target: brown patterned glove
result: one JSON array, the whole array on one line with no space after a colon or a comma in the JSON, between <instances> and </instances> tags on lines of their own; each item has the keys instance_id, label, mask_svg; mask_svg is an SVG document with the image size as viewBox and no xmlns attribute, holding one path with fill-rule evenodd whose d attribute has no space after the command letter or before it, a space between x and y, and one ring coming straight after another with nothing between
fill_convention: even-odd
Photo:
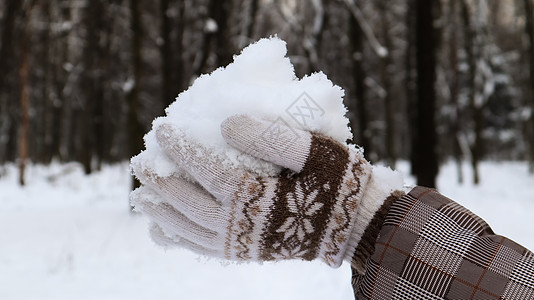
<instances>
[{"instance_id":1,"label":"brown patterned glove","mask_svg":"<svg viewBox=\"0 0 534 300\"><path fill-rule=\"evenodd\" d=\"M185 135L183 131L168 123L160 125L156 130L158 143L168 156L195 181L187 180L177 174L166 177L158 177L154 171L132 161L132 168L135 174L143 183L143 187L131 193L131 201L137 210L146 214L152 220L151 236L159 245L186 247L198 253L240 261L265 261L297 258L307 260L319 258L332 267L339 267L344 259L350 260L367 226L387 196L387 192L370 190L369 201L362 201L366 185L371 175L372 167L363 157L359 149L316 134L280 125L274 135L272 123L243 115L229 117L221 126L222 135L230 145L247 153L286 168L278 177L261 177L242 168L235 167L224 158L217 156Z\"/></svg>"}]
</instances>

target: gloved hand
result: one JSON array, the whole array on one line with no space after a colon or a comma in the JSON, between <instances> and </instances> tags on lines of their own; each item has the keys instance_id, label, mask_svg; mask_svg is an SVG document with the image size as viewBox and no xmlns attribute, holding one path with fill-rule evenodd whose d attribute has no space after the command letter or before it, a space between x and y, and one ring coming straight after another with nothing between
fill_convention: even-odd
<instances>
[{"instance_id":1,"label":"gloved hand","mask_svg":"<svg viewBox=\"0 0 534 300\"><path fill-rule=\"evenodd\" d=\"M344 259L350 260L364 232L391 189L367 190L366 194L372 193L365 201L364 192L372 171L371 165L364 159L360 150L354 146L342 144L324 136L280 125L278 134L269 134L272 123L244 115L237 115L227 119L221 126L222 135L230 145L242 151L286 168L278 177L260 177L242 168L235 167L186 136L184 132L170 124L161 124L156 130L157 141L166 154L171 159L196 182L185 179L177 174L161 178L153 171L131 160L134 173L144 185L130 194L130 200L135 209L147 215L152 222L150 233L154 241L163 246L176 246L188 248L198 253L237 261L265 261L298 258L308 260L319 258L332 267L339 267Z\"/></svg>"}]
</instances>

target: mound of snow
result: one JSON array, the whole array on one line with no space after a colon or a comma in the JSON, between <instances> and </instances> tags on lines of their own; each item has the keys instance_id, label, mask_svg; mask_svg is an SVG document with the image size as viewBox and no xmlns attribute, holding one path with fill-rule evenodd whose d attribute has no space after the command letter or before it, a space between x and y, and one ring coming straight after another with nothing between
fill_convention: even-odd
<instances>
[{"instance_id":1,"label":"mound of snow","mask_svg":"<svg viewBox=\"0 0 534 300\"><path fill-rule=\"evenodd\" d=\"M201 76L166 109L167 116L156 119L151 130L145 137L146 150L131 160L153 169L159 176L167 176L175 172L179 172L171 161L165 156L155 140L155 129L162 123L172 123L183 130L188 136L222 157L231 164L242 166L258 174L273 175L279 172L277 166L244 154L226 144L220 132L220 125L226 118L235 114L249 114L271 121L273 128L281 124L321 133L343 143L352 137L345 114L347 110L343 104L344 89L335 85L321 72L312 74L301 79L296 77L293 66L287 56L286 42L276 37L262 39L244 49L240 55L234 56L234 62L225 67L221 67L210 74Z\"/></svg>"}]
</instances>

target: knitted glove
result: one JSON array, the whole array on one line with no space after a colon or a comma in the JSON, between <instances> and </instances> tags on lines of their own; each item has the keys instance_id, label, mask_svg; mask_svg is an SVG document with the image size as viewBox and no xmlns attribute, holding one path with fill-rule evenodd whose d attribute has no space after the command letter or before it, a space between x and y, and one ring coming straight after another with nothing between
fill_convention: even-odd
<instances>
[{"instance_id":1,"label":"knitted glove","mask_svg":"<svg viewBox=\"0 0 534 300\"><path fill-rule=\"evenodd\" d=\"M157 141L163 150L192 180L187 180L177 174L161 178L155 172L132 160L132 170L144 185L131 194L130 199L135 208L148 216L152 222L150 233L154 241L163 246L175 246L184 247L201 254L239 261L266 261L298 258L308 260L319 258L332 267L339 267L344 259L350 260L365 230L384 201L391 189L370 189L369 201L363 201L365 188L373 169L356 147L342 144L324 136L280 125L276 134L270 131L272 123L241 114L229 118L221 126L222 135L230 145L242 151L285 168L278 177L260 177L242 168L235 167L203 146L188 138L183 131L170 124L161 124L156 130Z\"/></svg>"}]
</instances>

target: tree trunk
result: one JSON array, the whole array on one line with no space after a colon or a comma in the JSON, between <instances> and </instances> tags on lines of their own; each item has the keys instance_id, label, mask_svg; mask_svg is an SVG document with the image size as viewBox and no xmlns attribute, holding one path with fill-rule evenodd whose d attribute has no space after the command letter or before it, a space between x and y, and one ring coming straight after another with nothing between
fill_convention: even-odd
<instances>
[{"instance_id":1,"label":"tree trunk","mask_svg":"<svg viewBox=\"0 0 534 300\"><path fill-rule=\"evenodd\" d=\"M160 0L160 17L161 15L160 34L163 43L159 47L161 59L162 89L162 102L165 107L169 105L172 101L171 99L174 93L173 90L172 85L174 81L172 76L173 62L173 56L171 36L171 19L168 14L170 0ZM178 52L179 56L180 52Z\"/></svg>"},{"instance_id":2,"label":"tree trunk","mask_svg":"<svg viewBox=\"0 0 534 300\"><path fill-rule=\"evenodd\" d=\"M448 49L450 68L449 84L450 96L450 102L453 109L453 115L450 121L451 123L451 136L450 134L453 150L453 156L456 163L458 183L463 183L462 160L462 153L459 138L461 131L461 109L459 101L460 73L458 56L457 31L458 29L456 16L458 12L456 1L449 1L449 18L448 22L449 26L448 31L449 33L448 40L449 49Z\"/></svg>"},{"instance_id":3,"label":"tree trunk","mask_svg":"<svg viewBox=\"0 0 534 300\"><path fill-rule=\"evenodd\" d=\"M480 179L478 167L481 151L481 141L482 119L482 111L481 107L478 107L476 103L476 61L474 45L475 34L471 22L471 15L468 4L466 0L462 0L461 4L462 8L462 16L464 28L465 49L468 68L468 85L469 93L468 95L472 117L474 124L474 141L470 144L471 158L471 163L473 170L473 180L474 184L478 184Z\"/></svg>"},{"instance_id":4,"label":"tree trunk","mask_svg":"<svg viewBox=\"0 0 534 300\"><path fill-rule=\"evenodd\" d=\"M73 148L74 142L73 132L75 122L73 116L72 85L74 81L70 76L75 76L76 70L71 69L67 71L64 67L64 63L71 63L71 55L69 47L69 38L72 33L67 31L64 39L58 40L59 45L57 46L60 50L58 52L59 59L63 64L56 65L55 78L55 90L61 102L61 106L55 109L56 116L60 117L61 121L56 120L57 127L62 129L54 131L57 133L55 140L57 144L57 149L58 155L61 161L68 161L74 158ZM72 21L71 7L61 7L59 13L61 22L67 23Z\"/></svg>"},{"instance_id":5,"label":"tree trunk","mask_svg":"<svg viewBox=\"0 0 534 300\"><path fill-rule=\"evenodd\" d=\"M20 8L22 1L18 0L8 0L4 5L5 10L3 14L2 31L1 41L0 48L0 56L4 59L0 59L0 70L2 74L6 74L7 69L9 60L5 58L10 56L13 51L13 38L14 28L16 16ZM6 83L6 76L0 76L0 91L2 91L4 86Z\"/></svg>"},{"instance_id":6,"label":"tree trunk","mask_svg":"<svg viewBox=\"0 0 534 300\"><path fill-rule=\"evenodd\" d=\"M171 77L174 78L175 87L172 91L172 95L171 99L168 99L167 105L173 102L175 97L181 92L189 85L189 77L184 74L185 70L184 65L183 55L184 49L183 44L185 25L186 27L185 16L185 0L178 0L177 3L178 14L177 15L177 23L175 27L176 30L175 53L173 65L174 65L174 75Z\"/></svg>"},{"instance_id":7,"label":"tree trunk","mask_svg":"<svg viewBox=\"0 0 534 300\"><path fill-rule=\"evenodd\" d=\"M36 160L46 164L50 163L54 154L52 147L52 137L54 133L59 128L53 127L53 120L54 116L53 112L54 104L53 105L54 100L51 91L53 74L51 72L53 61L50 54L51 42L51 30L50 28L51 20L50 0L44 0L40 2L41 10L44 18L45 18L43 23L46 24L40 34L40 43L43 47L40 64L43 70L41 79L39 80L42 81L40 102L42 103L42 107L41 134L33 140L40 140L42 147L37 155Z\"/></svg>"},{"instance_id":8,"label":"tree trunk","mask_svg":"<svg viewBox=\"0 0 534 300\"><path fill-rule=\"evenodd\" d=\"M256 23L256 17L258 9L258 4L259 0L249 0L250 4L249 19L248 25L247 23L245 34L246 38L248 38L248 42L252 41L254 37L254 31Z\"/></svg>"},{"instance_id":9,"label":"tree trunk","mask_svg":"<svg viewBox=\"0 0 534 300\"><path fill-rule=\"evenodd\" d=\"M415 87L416 87L415 64L415 32L416 28L415 23L415 0L407 0L407 4L405 20L406 25L406 42L405 59L404 64L406 73L404 82L406 95L406 112L409 143L408 150L411 168L410 172L413 175L417 174L417 168L418 164L416 155L417 141L417 101Z\"/></svg>"},{"instance_id":10,"label":"tree trunk","mask_svg":"<svg viewBox=\"0 0 534 300\"><path fill-rule=\"evenodd\" d=\"M417 72L417 141L415 150L418 164L416 173L418 185L429 187L436 187L436 177L438 172L437 139L435 124L435 105L436 99L434 83L435 83L435 56L436 34L433 24L434 20L433 13L435 2L434 0L416 0L416 50Z\"/></svg>"},{"instance_id":11,"label":"tree trunk","mask_svg":"<svg viewBox=\"0 0 534 300\"><path fill-rule=\"evenodd\" d=\"M234 48L231 41L231 36L229 23L232 6L233 1L229 1L211 0L209 10L211 18L217 23L218 30L215 35L215 46L213 49L216 55L216 63L217 67L224 66L232 62L234 53Z\"/></svg>"},{"instance_id":12,"label":"tree trunk","mask_svg":"<svg viewBox=\"0 0 534 300\"><path fill-rule=\"evenodd\" d=\"M203 40L200 52L199 53L200 57L199 62L194 68L194 75L198 76L207 71L211 71L208 67L208 59L211 54L215 54L215 67L224 66L232 62L234 51L231 41L231 37L229 23L232 1L210 0L208 4L208 17L206 20L206 25L208 21L215 22L216 28L210 28L205 25Z\"/></svg>"},{"instance_id":13,"label":"tree trunk","mask_svg":"<svg viewBox=\"0 0 534 300\"><path fill-rule=\"evenodd\" d=\"M529 145L530 143L530 172L534 174L534 5L531 0L524 0L526 19L525 29L527 34L528 40L529 41L527 50L528 54L529 62L529 71L530 93L530 127L531 131Z\"/></svg>"},{"instance_id":14,"label":"tree trunk","mask_svg":"<svg viewBox=\"0 0 534 300\"><path fill-rule=\"evenodd\" d=\"M128 100L128 119L129 141L129 157L137 154L143 149L143 141L144 129L140 121L141 104L140 101L139 96L142 84L143 69L142 52L142 35L141 14L139 4L139 0L130 0L130 4L132 40L132 60L134 79L134 85L127 96ZM133 176L133 188L140 187L140 182Z\"/></svg>"},{"instance_id":15,"label":"tree trunk","mask_svg":"<svg viewBox=\"0 0 534 300\"><path fill-rule=\"evenodd\" d=\"M382 21L382 33L384 41L384 45L388 51L388 54L381 58L381 76L384 90L386 91L384 99L385 117L386 132L385 133L386 160L391 168L395 168L397 157L397 152L395 140L396 132L394 113L394 102L392 98L392 72L391 68L394 68L393 59L393 45L390 34L390 26L388 13L388 9L386 1L379 1L380 16Z\"/></svg>"},{"instance_id":16,"label":"tree trunk","mask_svg":"<svg viewBox=\"0 0 534 300\"><path fill-rule=\"evenodd\" d=\"M324 30L324 24L325 16L323 0L311 0L312 5L311 5L313 13L313 22L311 26L311 32L307 32L304 30L302 45L307 59L308 69L308 73L312 73L320 71L320 52L323 32Z\"/></svg>"},{"instance_id":17,"label":"tree trunk","mask_svg":"<svg viewBox=\"0 0 534 300\"><path fill-rule=\"evenodd\" d=\"M88 174L92 172L92 162L95 157L99 162L102 154L102 142L101 138L102 132L103 106L103 84L100 79L102 75L102 48L101 44L103 20L102 20L104 12L101 0L90 0L86 8L85 15L86 30L85 45L83 52L84 71L83 74L82 86L84 103L84 109L82 113L82 127L84 129L79 131L82 136L80 152L80 159L83 165L85 173Z\"/></svg>"},{"instance_id":18,"label":"tree trunk","mask_svg":"<svg viewBox=\"0 0 534 300\"><path fill-rule=\"evenodd\" d=\"M68 47L67 39L68 31L59 38L50 40L54 55L50 57L52 63L51 68L50 88L55 96L54 101L51 106L51 112L52 118L50 126L51 126L50 148L51 158L57 157L61 161L66 161L65 152L62 148L65 137L65 127L69 127L69 115L64 113L67 109L66 108L70 101L66 100L64 90L67 84L68 74L63 66L69 62ZM64 7L51 6L51 18L57 22L62 23L70 22L70 7Z\"/></svg>"},{"instance_id":19,"label":"tree trunk","mask_svg":"<svg viewBox=\"0 0 534 300\"><path fill-rule=\"evenodd\" d=\"M0 53L0 77L0 164L10 159L10 154L16 147L16 139L14 142L12 137L16 137L16 133L17 127L15 126L13 118L10 114L9 110L12 105L12 101L7 100L12 96L6 90L8 83L8 75L13 70L12 60L5 58L13 57L14 44L13 42L14 38L16 17L21 7L22 1L18 0L8 0L4 5L1 36Z\"/></svg>"},{"instance_id":20,"label":"tree trunk","mask_svg":"<svg viewBox=\"0 0 534 300\"><path fill-rule=\"evenodd\" d=\"M353 100L357 103L350 105L349 109L357 114L351 117L351 127L354 135L353 142L363 147L367 158L371 155L372 149L368 133L367 124L368 126L368 118L365 94L365 83L364 83L366 76L363 66L363 33L358 22L352 14L350 16L350 42L352 61L352 74L354 82L353 91Z\"/></svg>"},{"instance_id":21,"label":"tree trunk","mask_svg":"<svg viewBox=\"0 0 534 300\"><path fill-rule=\"evenodd\" d=\"M106 29L107 23L105 18L106 14L105 6L105 2L101 0L91 0L90 3L92 10L91 14L94 21L95 30L92 41L95 45L93 54L93 64L91 78L94 89L91 93L93 104L93 108L91 114L91 121L93 148L93 155L96 160L96 169L100 170L105 155L106 135L104 124L105 114L104 116L106 98L105 89L106 81L105 77L107 73L105 69L106 67Z\"/></svg>"},{"instance_id":22,"label":"tree trunk","mask_svg":"<svg viewBox=\"0 0 534 300\"><path fill-rule=\"evenodd\" d=\"M19 182L23 187L25 184L25 169L29 154L28 148L28 144L30 125L29 113L30 101L29 97L30 97L29 91L30 87L29 80L30 58L31 19L31 12L33 4L31 2L26 11L24 32L22 44L22 58L20 70L21 94L20 102L21 104L21 130L19 144Z\"/></svg>"}]
</instances>

